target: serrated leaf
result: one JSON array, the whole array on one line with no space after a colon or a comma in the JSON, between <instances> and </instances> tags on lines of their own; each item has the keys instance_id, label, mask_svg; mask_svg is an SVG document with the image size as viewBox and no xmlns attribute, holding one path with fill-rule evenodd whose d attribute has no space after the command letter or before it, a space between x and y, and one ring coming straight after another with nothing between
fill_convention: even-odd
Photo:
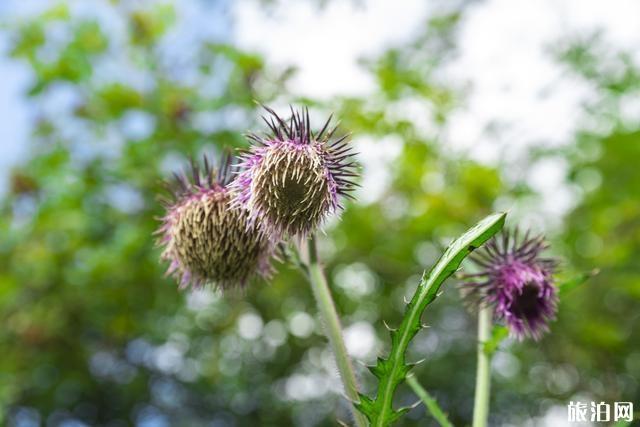
<instances>
[{"instance_id":1,"label":"serrated leaf","mask_svg":"<svg viewBox=\"0 0 640 427\"><path fill-rule=\"evenodd\" d=\"M380 379L381 378L385 375L387 368L386 364L387 360L383 358L379 357L377 361L376 365L370 366L367 367L373 375Z\"/></svg>"},{"instance_id":2,"label":"serrated leaf","mask_svg":"<svg viewBox=\"0 0 640 427\"><path fill-rule=\"evenodd\" d=\"M403 382L412 366L406 363L405 354L411 340L422 328L421 317L427 305L435 299L442 283L456 271L464 258L487 241L503 228L506 213L500 213L491 215L482 220L452 243L429 272L425 272L411 300L407 305L401 325L397 330L391 333L391 349L388 359L379 358L373 374L380 380L377 393L374 399L361 395L361 402L355 406L370 420L372 427L385 427L390 425L404 414L409 408L395 410L392 406L393 398L398 385Z\"/></svg>"},{"instance_id":3,"label":"serrated leaf","mask_svg":"<svg viewBox=\"0 0 640 427\"><path fill-rule=\"evenodd\" d=\"M390 424L396 421L404 415L410 410L413 408L411 407L403 407L393 411L390 416L389 419Z\"/></svg>"},{"instance_id":4,"label":"serrated leaf","mask_svg":"<svg viewBox=\"0 0 640 427\"><path fill-rule=\"evenodd\" d=\"M359 402L353 404L356 409L366 416L371 423L372 419L371 416L375 413L374 406L374 400L369 397L361 393L358 393L360 400Z\"/></svg>"}]
</instances>

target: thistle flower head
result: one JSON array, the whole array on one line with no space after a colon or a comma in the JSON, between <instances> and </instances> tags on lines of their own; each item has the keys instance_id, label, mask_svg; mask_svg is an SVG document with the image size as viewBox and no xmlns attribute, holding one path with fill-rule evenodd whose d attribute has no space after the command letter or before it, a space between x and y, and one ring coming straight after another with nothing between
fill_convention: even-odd
<instances>
[{"instance_id":1,"label":"thistle flower head","mask_svg":"<svg viewBox=\"0 0 640 427\"><path fill-rule=\"evenodd\" d=\"M227 156L216 174L205 156L203 171L192 161L190 177L176 174L174 183L169 185L174 197L163 201L166 209L166 213L158 230L158 244L164 248L160 258L169 262L167 274L176 277L181 288L190 286L197 287L210 283L223 289L227 289L238 286L242 287L255 275L267 275L270 271L270 260L272 244L266 235L257 224L250 224L248 212L232 203L233 193L229 187L230 177L230 160Z\"/></svg>"},{"instance_id":2,"label":"thistle flower head","mask_svg":"<svg viewBox=\"0 0 640 427\"><path fill-rule=\"evenodd\" d=\"M545 258L541 254L548 246L542 236L530 237L528 233L519 241L517 230L513 232L503 232L501 237L494 238L481 250L469 257L482 269L479 273L464 275L469 281L463 285L463 291L477 303L493 306L495 317L505 322L512 335L521 340L528 336L537 341L548 328L548 323L555 318L557 307L557 294L552 275L557 264L555 259Z\"/></svg>"},{"instance_id":3,"label":"thistle flower head","mask_svg":"<svg viewBox=\"0 0 640 427\"><path fill-rule=\"evenodd\" d=\"M297 112L292 109L290 119L285 121L272 110L265 107L270 116L263 118L270 129L270 134L264 137L253 134L247 136L255 143L243 157L243 161L239 166L240 170L232 185L239 193L238 202L250 211L253 219L261 221L278 235L304 236L316 229L328 215L341 209L340 196L351 197L349 193L354 187L355 163L352 159L353 153L346 139L348 135L333 139L337 127L330 128L331 116L318 133L311 132L307 108Z\"/></svg>"}]
</instances>

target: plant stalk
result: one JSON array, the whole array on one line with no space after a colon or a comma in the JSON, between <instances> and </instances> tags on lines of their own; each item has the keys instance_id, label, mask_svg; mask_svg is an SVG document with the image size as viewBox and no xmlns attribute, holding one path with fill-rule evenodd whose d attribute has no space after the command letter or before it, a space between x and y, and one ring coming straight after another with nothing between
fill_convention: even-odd
<instances>
[{"instance_id":1,"label":"plant stalk","mask_svg":"<svg viewBox=\"0 0 640 427\"><path fill-rule=\"evenodd\" d=\"M319 262L315 238L315 236L308 239L308 250L309 260L308 265L309 281L316 300L326 335L332 348L335 357L336 363L346 394L350 401L350 408L357 427L364 427L368 425L366 418L353 406L353 402L359 402L358 387L355 374L343 340L341 324L324 272Z\"/></svg>"},{"instance_id":2,"label":"plant stalk","mask_svg":"<svg viewBox=\"0 0 640 427\"><path fill-rule=\"evenodd\" d=\"M488 422L490 393L490 354L485 349L485 344L491 339L492 321L492 311L491 307L485 306L480 306L478 314L478 333L477 356L477 366L473 420L472 427L486 427Z\"/></svg>"},{"instance_id":3,"label":"plant stalk","mask_svg":"<svg viewBox=\"0 0 640 427\"><path fill-rule=\"evenodd\" d=\"M436 401L422 386L418 381L413 374L409 374L406 378L406 382L426 406L426 411L431 414L441 427L453 427L446 414L442 410Z\"/></svg>"}]
</instances>

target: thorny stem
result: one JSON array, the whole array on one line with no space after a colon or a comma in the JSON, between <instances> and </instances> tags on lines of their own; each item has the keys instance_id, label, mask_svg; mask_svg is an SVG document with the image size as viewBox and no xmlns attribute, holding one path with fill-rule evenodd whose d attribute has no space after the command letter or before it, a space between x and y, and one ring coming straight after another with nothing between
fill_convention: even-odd
<instances>
[{"instance_id":1,"label":"thorny stem","mask_svg":"<svg viewBox=\"0 0 640 427\"><path fill-rule=\"evenodd\" d=\"M337 366L344 388L346 396L350 399L350 408L354 418L356 427L366 427L367 423L366 418L355 409L352 402L359 402L358 387L353 368L344 343L340 321L324 272L319 262L316 245L315 237L311 237L308 241L308 276L314 296L316 300L326 335L329 340L331 346L334 354Z\"/></svg>"},{"instance_id":2,"label":"thorny stem","mask_svg":"<svg viewBox=\"0 0 640 427\"><path fill-rule=\"evenodd\" d=\"M418 381L413 374L409 374L406 378L407 383L421 400L425 404L427 412L431 414L441 427L453 427L453 426L434 398L426 391Z\"/></svg>"},{"instance_id":3,"label":"thorny stem","mask_svg":"<svg viewBox=\"0 0 640 427\"><path fill-rule=\"evenodd\" d=\"M485 343L490 340L492 327L492 311L491 307L485 306L480 306L478 316L478 332L477 355L477 366L473 420L472 427L486 427L488 419L490 394L490 354L485 349Z\"/></svg>"}]
</instances>

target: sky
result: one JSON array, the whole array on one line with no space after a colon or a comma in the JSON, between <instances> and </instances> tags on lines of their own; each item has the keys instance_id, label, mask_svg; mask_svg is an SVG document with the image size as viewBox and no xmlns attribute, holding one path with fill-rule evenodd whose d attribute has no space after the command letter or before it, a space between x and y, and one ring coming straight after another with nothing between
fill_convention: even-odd
<instances>
[{"instance_id":1,"label":"sky","mask_svg":"<svg viewBox=\"0 0 640 427\"><path fill-rule=\"evenodd\" d=\"M4 192L8 169L25 154L27 140L29 132L28 107L22 100L21 94L26 86L27 80L24 67L12 62L0 59L0 195ZM0 32L0 56L6 52L8 41L6 34Z\"/></svg>"},{"instance_id":2,"label":"sky","mask_svg":"<svg viewBox=\"0 0 640 427\"><path fill-rule=\"evenodd\" d=\"M593 95L589 87L575 79L554 61L550 49L559 38L602 29L608 41L619 47L634 50L640 43L640 2L632 0L614 0L605 2L598 0L486 0L472 3L468 8L457 36L461 54L446 67L447 78L456 83L468 85L470 91L464 106L452 115L444 135L447 146L454 150L461 150L477 160L493 163L519 154L516 148L533 144L555 145L567 141L581 121L581 105ZM409 41L422 29L436 2L406 0L399 8L396 3L383 0L327 2L326 8L319 8L314 1L281 2L272 7L262 8L256 0L232 2L232 40L242 47L264 53L268 61L277 65L295 65L299 70L289 88L296 94L328 99L335 95L365 95L374 91L374 80L357 62L363 58L373 58L389 47ZM0 61L0 195L5 186L7 168L27 152L29 130L29 109L20 97L30 79L24 66L5 59ZM554 188L563 175L558 164L543 165L532 172L546 178L530 178L539 189ZM4 0L0 5L0 16L8 16L38 7L43 1L21 2L17 0ZM6 33L0 33L0 52L6 52L8 38ZM198 16L190 2L185 2L186 16ZM406 114L418 115L411 105L407 105ZM206 29L206 22L200 20L196 27ZM555 200L550 205L566 209ZM501 124L498 134L492 125ZM570 200L570 196L566 194L559 199Z\"/></svg>"},{"instance_id":3,"label":"sky","mask_svg":"<svg viewBox=\"0 0 640 427\"><path fill-rule=\"evenodd\" d=\"M471 85L471 92L465 107L452 118L447 138L455 146L461 148L481 147L470 154L489 163L499 155L487 142L487 126L495 120L509 124L503 137L513 143L536 140L543 140L550 144L563 142L573 133L582 102L592 94L588 87L580 85L552 57L551 48L561 39L602 29L607 41L620 48L636 51L640 40L640 2L632 0L616 0L604 2L599 0L488 0L474 2L467 8L457 39L461 54L445 70L450 80ZM360 59L374 57L392 45L400 45L418 34L433 11L430 6L439 2L408 0L398 7L398 3L381 0L371 0L366 2L329 2L326 8L319 11L313 2L297 2L267 10L256 8L254 2L237 2L235 10L235 38L241 46L263 52L271 62L283 65L296 65L299 70L291 85L292 92L316 98L330 98L335 95L367 95L374 90L374 79L357 63Z\"/></svg>"}]
</instances>

